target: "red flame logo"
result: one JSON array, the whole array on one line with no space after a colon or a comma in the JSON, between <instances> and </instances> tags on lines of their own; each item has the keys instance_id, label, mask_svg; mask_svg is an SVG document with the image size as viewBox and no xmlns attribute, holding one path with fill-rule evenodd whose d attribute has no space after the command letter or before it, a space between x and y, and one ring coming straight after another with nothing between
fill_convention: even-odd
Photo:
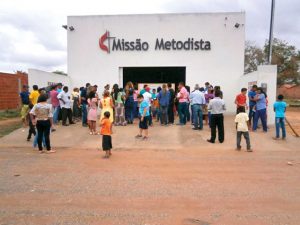
<instances>
[{"instance_id":1,"label":"red flame logo","mask_svg":"<svg viewBox=\"0 0 300 225\"><path fill-rule=\"evenodd\" d=\"M109 32L107 31L100 37L99 42L99 46L102 50L107 52L108 53L109 53L109 49L108 49L107 45L104 44L104 42L108 39L109 35Z\"/></svg>"}]
</instances>

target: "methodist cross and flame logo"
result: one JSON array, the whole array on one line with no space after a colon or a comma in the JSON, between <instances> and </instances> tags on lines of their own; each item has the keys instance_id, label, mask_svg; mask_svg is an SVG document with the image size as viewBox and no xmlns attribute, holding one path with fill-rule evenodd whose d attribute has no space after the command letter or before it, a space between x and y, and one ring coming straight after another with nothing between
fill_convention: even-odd
<instances>
[{"instance_id":1,"label":"methodist cross and flame logo","mask_svg":"<svg viewBox=\"0 0 300 225\"><path fill-rule=\"evenodd\" d=\"M110 35L109 31L106 31L99 39L99 45L100 49L103 49L101 50L108 52L106 53L110 53L110 39L112 38L116 38L114 37L110 37ZM107 46L104 42L107 40L109 41L107 41L108 45Z\"/></svg>"}]
</instances>

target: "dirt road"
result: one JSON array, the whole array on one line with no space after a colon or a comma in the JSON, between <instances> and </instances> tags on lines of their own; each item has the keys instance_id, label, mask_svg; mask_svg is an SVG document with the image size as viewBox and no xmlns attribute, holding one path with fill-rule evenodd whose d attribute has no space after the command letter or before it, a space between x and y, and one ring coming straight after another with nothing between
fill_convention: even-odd
<instances>
[{"instance_id":1,"label":"dirt road","mask_svg":"<svg viewBox=\"0 0 300 225\"><path fill-rule=\"evenodd\" d=\"M267 134L260 132L250 134L254 153L235 151L235 131L230 116L226 121L226 138L224 144L210 144L206 142L210 132L207 127L202 131L192 131L189 126L183 127L173 126L164 128L157 125L150 129L151 138L147 141L134 140L137 126L117 127L113 136L113 144L115 148L113 155L109 160L102 158L103 152L96 149L101 145L100 136L89 136L87 130L79 125L68 127L59 127L52 135L52 145L58 152L54 154L39 154L25 140L24 134L19 129L10 135L0 139L0 224L14 224L97 225L101 224L106 225L159 225L198 225L217 224L215 225L276 224L296 225L300 224L300 162L299 139L288 135L287 141L274 141L271 137L275 134L273 129Z\"/></svg>"}]
</instances>

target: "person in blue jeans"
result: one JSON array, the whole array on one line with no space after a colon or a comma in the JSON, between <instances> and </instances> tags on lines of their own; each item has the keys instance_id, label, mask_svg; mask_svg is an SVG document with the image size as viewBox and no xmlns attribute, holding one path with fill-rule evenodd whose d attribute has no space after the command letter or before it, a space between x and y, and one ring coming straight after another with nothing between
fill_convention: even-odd
<instances>
[{"instance_id":1,"label":"person in blue jeans","mask_svg":"<svg viewBox=\"0 0 300 225\"><path fill-rule=\"evenodd\" d=\"M178 103L179 101L178 105L179 123L176 125L186 125L187 120L188 104L189 94L186 88L185 87L183 82L180 82L178 86L179 92L177 95Z\"/></svg>"},{"instance_id":2,"label":"person in blue jeans","mask_svg":"<svg viewBox=\"0 0 300 225\"><path fill-rule=\"evenodd\" d=\"M248 93L249 103L249 123L251 127L251 123L253 119L254 120L255 111L254 113L253 109L255 107L256 103L256 101L252 100L255 98L257 89L257 85L253 85L251 89Z\"/></svg>"},{"instance_id":3,"label":"person in blue jeans","mask_svg":"<svg viewBox=\"0 0 300 225\"><path fill-rule=\"evenodd\" d=\"M193 121L194 126L193 130L202 130L203 128L203 110L202 112L203 107L206 103L206 99L205 98L204 93L201 92L198 84L196 84L195 89L190 95L189 97L192 105L192 109Z\"/></svg>"},{"instance_id":4,"label":"person in blue jeans","mask_svg":"<svg viewBox=\"0 0 300 225\"><path fill-rule=\"evenodd\" d=\"M87 125L87 103L88 105L87 101L88 97L87 99L87 91L90 86L91 86L90 83L87 83L86 86L86 88L82 89L80 94L81 100L82 116L82 126L86 127Z\"/></svg>"},{"instance_id":5,"label":"person in blue jeans","mask_svg":"<svg viewBox=\"0 0 300 225\"><path fill-rule=\"evenodd\" d=\"M157 98L159 102L160 112L160 119L161 125L163 125L167 126L168 122L168 108L170 100L170 93L167 89L167 85L165 84L162 85L162 90L158 93Z\"/></svg>"},{"instance_id":6,"label":"person in blue jeans","mask_svg":"<svg viewBox=\"0 0 300 225\"><path fill-rule=\"evenodd\" d=\"M275 114L276 133L276 137L275 137L272 139L279 140L280 138L280 127L282 131L282 139L285 140L286 138L285 122L285 118L286 106L287 106L286 102L283 101L284 97L283 95L278 95L277 100L273 105L274 110Z\"/></svg>"},{"instance_id":7,"label":"person in blue jeans","mask_svg":"<svg viewBox=\"0 0 300 225\"><path fill-rule=\"evenodd\" d=\"M125 118L127 122L127 124L133 124L134 116L134 104L133 89L129 89L126 97L125 104Z\"/></svg>"},{"instance_id":8,"label":"person in blue jeans","mask_svg":"<svg viewBox=\"0 0 300 225\"><path fill-rule=\"evenodd\" d=\"M262 124L264 133L265 132L267 132L267 125L266 108L266 94L264 93L263 92L262 88L258 88L256 97L253 98L253 101L256 101L256 111L254 117L253 126L252 128L254 132L258 129L257 128L258 120L261 119Z\"/></svg>"}]
</instances>

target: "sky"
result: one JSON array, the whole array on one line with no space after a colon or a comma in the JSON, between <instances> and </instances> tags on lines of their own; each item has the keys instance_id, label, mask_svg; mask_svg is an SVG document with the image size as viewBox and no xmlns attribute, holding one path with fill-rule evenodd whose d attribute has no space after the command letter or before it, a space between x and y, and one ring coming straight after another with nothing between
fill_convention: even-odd
<instances>
[{"instance_id":1,"label":"sky","mask_svg":"<svg viewBox=\"0 0 300 225\"><path fill-rule=\"evenodd\" d=\"M160 13L215 12L235 12L246 11L246 39L259 46L262 47L269 34L271 0L83 0L72 1L68 0L0 0L0 72L14 72L18 70L27 72L28 68L32 68L49 71L61 70L67 72L67 33L61 26L67 23L67 16L72 15L98 15ZM284 40L300 49L300 0L276 0L275 8L274 37Z\"/></svg>"}]
</instances>

